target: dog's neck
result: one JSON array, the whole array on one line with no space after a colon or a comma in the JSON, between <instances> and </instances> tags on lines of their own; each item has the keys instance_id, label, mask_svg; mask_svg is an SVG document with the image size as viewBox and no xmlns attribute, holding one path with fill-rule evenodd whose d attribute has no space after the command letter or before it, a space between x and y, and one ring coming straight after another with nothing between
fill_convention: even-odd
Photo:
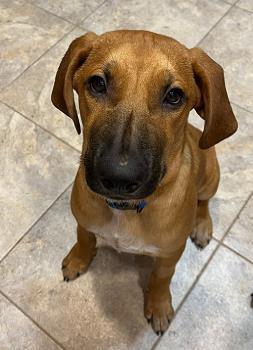
<instances>
[{"instance_id":1,"label":"dog's neck","mask_svg":"<svg viewBox=\"0 0 253 350\"><path fill-rule=\"evenodd\" d=\"M136 210L137 213L139 213L144 209L147 204L148 203L144 200L138 201L140 202L136 202L120 201L116 201L106 200L107 205L112 208L114 209L123 210Z\"/></svg>"}]
</instances>

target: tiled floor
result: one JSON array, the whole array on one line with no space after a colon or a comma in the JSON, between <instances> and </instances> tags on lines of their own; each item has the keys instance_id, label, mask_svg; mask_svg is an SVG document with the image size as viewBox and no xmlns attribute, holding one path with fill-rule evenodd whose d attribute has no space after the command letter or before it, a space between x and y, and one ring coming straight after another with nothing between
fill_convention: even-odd
<instances>
[{"instance_id":1,"label":"tiled floor","mask_svg":"<svg viewBox=\"0 0 253 350\"><path fill-rule=\"evenodd\" d=\"M91 350L95 349L126 350L200 349L253 350L253 311L250 307L250 294L253 290L253 98L253 67L252 63L253 0L184 0L180 1L164 0L84 0L65 1L16 0L12 1L0 0L0 225L0 350L47 349ZM157 338L143 317L143 301L142 288L151 264L150 258L117 253L108 248L101 248L88 273L72 283L63 283L60 266L62 259L75 240L75 223L69 208L70 189L77 169L81 138L76 135L70 119L66 118L51 105L50 96L54 75L60 60L70 41L84 31L91 30L99 33L121 27L130 28L142 28L173 36L189 46L199 45L225 68L228 92L239 122L239 130L233 137L218 145L217 149L222 171L221 185L212 203L212 214L214 221L214 239L206 249L200 252L189 242L172 282L173 302L177 312L170 328L161 338ZM200 125L200 120L193 114L190 119Z\"/></svg>"}]
</instances>

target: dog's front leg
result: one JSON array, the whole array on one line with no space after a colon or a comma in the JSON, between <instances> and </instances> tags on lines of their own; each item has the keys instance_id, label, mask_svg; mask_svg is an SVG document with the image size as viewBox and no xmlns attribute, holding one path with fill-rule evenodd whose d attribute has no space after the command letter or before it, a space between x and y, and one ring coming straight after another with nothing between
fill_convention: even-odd
<instances>
[{"instance_id":1,"label":"dog's front leg","mask_svg":"<svg viewBox=\"0 0 253 350\"><path fill-rule=\"evenodd\" d=\"M154 330L158 335L163 334L168 327L173 316L174 312L171 299L171 295L169 287L171 279L175 271L175 267L183 252L185 247L185 245L179 249L171 256L167 258L156 258L155 263L154 269L151 274L147 289L145 293L144 308L144 313L147 320L151 323Z\"/></svg>"},{"instance_id":2,"label":"dog's front leg","mask_svg":"<svg viewBox=\"0 0 253 350\"><path fill-rule=\"evenodd\" d=\"M93 258L96 254L97 249L96 248L96 238L94 234L85 230L79 224L77 227L77 242L72 248L66 257L63 259L62 266L64 281L72 280L78 277L86 271L89 265Z\"/></svg>"}]
</instances>

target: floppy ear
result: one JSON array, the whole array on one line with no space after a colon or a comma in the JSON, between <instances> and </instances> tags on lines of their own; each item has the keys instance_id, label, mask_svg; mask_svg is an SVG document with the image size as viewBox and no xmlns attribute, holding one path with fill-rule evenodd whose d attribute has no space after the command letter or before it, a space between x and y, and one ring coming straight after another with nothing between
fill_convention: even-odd
<instances>
[{"instance_id":1,"label":"floppy ear","mask_svg":"<svg viewBox=\"0 0 253 350\"><path fill-rule=\"evenodd\" d=\"M200 148L205 149L214 145L233 134L237 129L238 125L232 110L228 97L225 85L223 68L214 61L202 50L198 48L192 48L190 52L192 59L192 65L196 82L200 92L200 99L195 107L196 112L205 120L204 129L201 137L199 143Z\"/></svg>"},{"instance_id":2,"label":"floppy ear","mask_svg":"<svg viewBox=\"0 0 253 350\"><path fill-rule=\"evenodd\" d=\"M61 62L57 72L52 93L51 98L54 105L60 110L72 119L79 135L81 131L80 126L74 100L73 87L73 79L74 75L77 70L84 62L88 56L92 48L93 44L97 37L95 33L88 33L74 40L70 45Z\"/></svg>"}]
</instances>

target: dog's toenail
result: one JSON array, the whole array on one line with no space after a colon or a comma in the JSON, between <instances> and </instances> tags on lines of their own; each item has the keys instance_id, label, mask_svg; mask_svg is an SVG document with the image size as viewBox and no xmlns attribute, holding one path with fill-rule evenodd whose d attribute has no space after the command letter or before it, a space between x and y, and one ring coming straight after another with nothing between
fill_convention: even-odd
<instances>
[{"instance_id":1,"label":"dog's toenail","mask_svg":"<svg viewBox=\"0 0 253 350\"><path fill-rule=\"evenodd\" d=\"M79 271L78 273L77 271L76 277L78 278L80 275Z\"/></svg>"}]
</instances>

